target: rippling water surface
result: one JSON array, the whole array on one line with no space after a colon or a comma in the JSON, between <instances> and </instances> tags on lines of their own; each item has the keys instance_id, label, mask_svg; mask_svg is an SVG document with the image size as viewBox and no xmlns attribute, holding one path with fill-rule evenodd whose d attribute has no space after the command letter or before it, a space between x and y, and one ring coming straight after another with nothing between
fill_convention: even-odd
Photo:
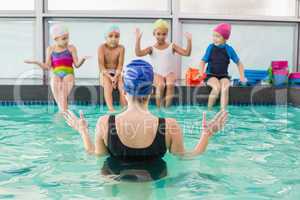
<instances>
[{"instance_id":1,"label":"rippling water surface","mask_svg":"<svg viewBox=\"0 0 300 200\"><path fill-rule=\"evenodd\" d=\"M0 199L121 199L248 199L300 199L300 108L280 106L263 106L245 107L233 106L229 107L229 121L224 131L214 136L211 140L207 152L200 157L190 160L181 160L169 154L165 156L167 176L157 181L141 183L117 182L108 177L101 175L106 158L97 158L87 155L84 151L80 136L66 125L56 113L56 108L45 106L0 106ZM159 111L151 107L152 112L165 117L173 117L177 119L183 128L186 147L191 149L197 142L200 134L202 113L207 107L195 106L180 106L171 108L165 111ZM108 109L95 106L71 106L72 110L84 110L92 134L98 117L104 115ZM212 117L215 111L208 112L208 118Z\"/></svg>"}]
</instances>

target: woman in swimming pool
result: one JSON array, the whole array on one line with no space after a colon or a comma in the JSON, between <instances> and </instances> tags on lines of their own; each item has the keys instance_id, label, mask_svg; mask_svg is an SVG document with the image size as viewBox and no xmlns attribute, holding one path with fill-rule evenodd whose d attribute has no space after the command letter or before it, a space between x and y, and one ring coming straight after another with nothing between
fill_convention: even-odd
<instances>
[{"instance_id":1,"label":"woman in swimming pool","mask_svg":"<svg viewBox=\"0 0 300 200\"><path fill-rule=\"evenodd\" d=\"M223 128L228 114L224 111L219 112L210 122L206 123L205 112L203 115L203 128L201 136L195 148L191 151L187 151L184 146L182 131L177 121L171 118L159 118L153 115L148 109L148 105L152 89L154 75L152 66L148 63L142 60L134 60L124 68L124 86L125 96L128 102L128 109L122 113L116 115L108 115L100 117L96 125L95 142L94 144L89 136L88 125L81 110L79 119L75 114L70 111L65 112L64 116L68 125L80 133L87 153L102 156L108 154L115 159L128 162L146 161L159 159L163 157L167 151L173 154L183 157L188 157L200 155L204 152L208 144L210 137Z\"/></svg>"},{"instance_id":2,"label":"woman in swimming pool","mask_svg":"<svg viewBox=\"0 0 300 200\"><path fill-rule=\"evenodd\" d=\"M88 57L84 57L79 61L77 54L77 50L75 46L69 44L69 32L66 26L59 24L55 24L57 25L52 26L50 31L51 35L55 42L54 46L48 46L47 51L46 62L44 63L38 61L32 60L25 60L25 63L30 64L34 64L39 66L45 70L52 70L53 74L51 81L51 87L54 98L58 105L60 112L65 112L68 108L68 103L67 99L73 87L74 83L74 71L73 66L78 68L85 62Z\"/></svg>"}]
</instances>

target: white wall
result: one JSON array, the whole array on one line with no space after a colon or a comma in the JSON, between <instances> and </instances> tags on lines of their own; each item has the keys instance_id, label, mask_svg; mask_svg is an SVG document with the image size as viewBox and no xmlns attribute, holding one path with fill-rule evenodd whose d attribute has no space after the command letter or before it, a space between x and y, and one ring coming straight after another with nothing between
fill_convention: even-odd
<instances>
[{"instance_id":1,"label":"white wall","mask_svg":"<svg viewBox=\"0 0 300 200\"><path fill-rule=\"evenodd\" d=\"M36 0L1 0L0 9L1 10L34 10L34 1Z\"/></svg>"},{"instance_id":2,"label":"white wall","mask_svg":"<svg viewBox=\"0 0 300 200\"><path fill-rule=\"evenodd\" d=\"M296 12L296 0L180 0L180 8L181 12L186 13L194 13L222 15L232 15L230 16L238 15L261 16L295 16Z\"/></svg>"},{"instance_id":3,"label":"white wall","mask_svg":"<svg viewBox=\"0 0 300 200\"><path fill-rule=\"evenodd\" d=\"M48 9L51 10L153 10L157 10L159 11L168 9L168 0L153 0L149 1L141 0L115 0L111 1L105 0L72 0L48 0L49 4L48 5Z\"/></svg>"},{"instance_id":4,"label":"white wall","mask_svg":"<svg viewBox=\"0 0 300 200\"><path fill-rule=\"evenodd\" d=\"M0 55L1 64L0 67L0 84L42 84L42 70L35 66L24 64L24 59L30 59L34 58L34 37L35 23L32 21L8 20L4 19L0 19L0 48L1 46Z\"/></svg>"}]
</instances>

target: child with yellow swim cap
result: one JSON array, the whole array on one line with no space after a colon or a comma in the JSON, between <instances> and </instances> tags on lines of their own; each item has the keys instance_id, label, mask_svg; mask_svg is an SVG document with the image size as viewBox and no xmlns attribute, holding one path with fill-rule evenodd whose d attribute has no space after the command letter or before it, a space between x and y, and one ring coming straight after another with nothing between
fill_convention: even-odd
<instances>
[{"instance_id":1,"label":"child with yellow swim cap","mask_svg":"<svg viewBox=\"0 0 300 200\"><path fill-rule=\"evenodd\" d=\"M174 43L170 43L167 41L169 26L168 22L162 19L159 19L154 22L153 27L153 35L156 39L156 43L152 46L146 47L148 48L141 49L141 42L142 34L140 30L136 28L136 44L135 49L136 55L140 57L144 56L149 55L151 59L155 75L154 76L154 85L156 88L156 104L158 107L165 106L167 107L171 105L174 93L176 77L174 66L175 54L176 53L182 56L190 56L192 48L192 35L189 33L185 33L185 37L187 38L187 46L185 49ZM162 102L165 86L166 88L166 94L164 98L166 102Z\"/></svg>"}]
</instances>

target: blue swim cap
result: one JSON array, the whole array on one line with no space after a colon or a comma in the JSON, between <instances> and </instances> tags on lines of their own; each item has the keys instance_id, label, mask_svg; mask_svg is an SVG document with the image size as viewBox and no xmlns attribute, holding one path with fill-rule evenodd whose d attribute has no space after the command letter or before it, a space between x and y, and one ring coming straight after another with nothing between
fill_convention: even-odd
<instances>
[{"instance_id":1,"label":"blue swim cap","mask_svg":"<svg viewBox=\"0 0 300 200\"><path fill-rule=\"evenodd\" d=\"M123 78L124 80L124 89L129 95L136 96L146 96L151 94L152 92L154 75L153 71L153 67L147 62L143 60L137 59L138 60L133 60L125 67L124 72Z\"/></svg>"},{"instance_id":2,"label":"blue swim cap","mask_svg":"<svg viewBox=\"0 0 300 200\"><path fill-rule=\"evenodd\" d=\"M106 32L105 31L104 37L106 38L111 32L115 32L120 34L120 29L118 25L114 24L113 25L112 24Z\"/></svg>"}]
</instances>

